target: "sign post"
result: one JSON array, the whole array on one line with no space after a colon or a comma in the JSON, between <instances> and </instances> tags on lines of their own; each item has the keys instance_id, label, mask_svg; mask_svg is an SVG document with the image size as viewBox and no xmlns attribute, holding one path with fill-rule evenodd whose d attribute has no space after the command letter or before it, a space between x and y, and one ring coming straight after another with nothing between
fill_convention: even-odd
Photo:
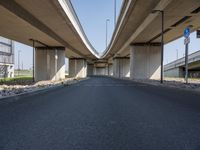
<instances>
[{"instance_id":1,"label":"sign post","mask_svg":"<svg viewBox=\"0 0 200 150\"><path fill-rule=\"evenodd\" d=\"M190 28L188 27L186 27L184 31L184 35L185 39L184 41L185 47L185 79L187 85L188 83L188 49L190 41L190 36L189 38L190 34Z\"/></svg>"},{"instance_id":2,"label":"sign post","mask_svg":"<svg viewBox=\"0 0 200 150\"><path fill-rule=\"evenodd\" d=\"M200 30L197 30L197 38L200 38Z\"/></svg>"}]
</instances>

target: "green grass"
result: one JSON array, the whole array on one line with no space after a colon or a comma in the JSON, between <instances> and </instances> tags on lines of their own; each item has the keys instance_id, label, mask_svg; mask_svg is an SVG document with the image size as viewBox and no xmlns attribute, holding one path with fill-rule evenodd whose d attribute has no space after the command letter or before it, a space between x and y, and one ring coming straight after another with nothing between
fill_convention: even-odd
<instances>
[{"instance_id":1,"label":"green grass","mask_svg":"<svg viewBox=\"0 0 200 150\"><path fill-rule=\"evenodd\" d=\"M32 79L33 80L31 76L20 76L18 77L10 78L6 78L0 79L0 84L15 85L19 84L20 85L32 84L33 83Z\"/></svg>"},{"instance_id":2,"label":"green grass","mask_svg":"<svg viewBox=\"0 0 200 150\"><path fill-rule=\"evenodd\" d=\"M15 70L15 73L14 73L16 77L21 77L32 76L32 70Z\"/></svg>"}]
</instances>

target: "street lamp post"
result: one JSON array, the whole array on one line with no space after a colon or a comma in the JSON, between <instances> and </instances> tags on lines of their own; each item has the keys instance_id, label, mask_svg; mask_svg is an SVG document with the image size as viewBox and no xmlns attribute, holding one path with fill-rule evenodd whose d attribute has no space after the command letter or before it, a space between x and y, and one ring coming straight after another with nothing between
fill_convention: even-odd
<instances>
[{"instance_id":1,"label":"street lamp post","mask_svg":"<svg viewBox=\"0 0 200 150\"><path fill-rule=\"evenodd\" d=\"M117 4L116 0L114 0L114 26L116 26L116 15L117 11L116 13L117 6Z\"/></svg>"},{"instance_id":2,"label":"street lamp post","mask_svg":"<svg viewBox=\"0 0 200 150\"><path fill-rule=\"evenodd\" d=\"M178 59L178 49L176 49L177 55L177 61Z\"/></svg>"},{"instance_id":3,"label":"street lamp post","mask_svg":"<svg viewBox=\"0 0 200 150\"><path fill-rule=\"evenodd\" d=\"M21 50L18 50L18 75L19 77L20 64L20 54Z\"/></svg>"},{"instance_id":4,"label":"street lamp post","mask_svg":"<svg viewBox=\"0 0 200 150\"><path fill-rule=\"evenodd\" d=\"M32 43L33 41L32 45L33 43L32 48L33 46L33 65L32 68L33 66L32 77L33 75L32 81L35 82L35 41L33 39Z\"/></svg>"},{"instance_id":5,"label":"street lamp post","mask_svg":"<svg viewBox=\"0 0 200 150\"><path fill-rule=\"evenodd\" d=\"M106 20L106 49L108 45L107 46L108 40L108 22L111 20L107 19Z\"/></svg>"},{"instance_id":6,"label":"street lamp post","mask_svg":"<svg viewBox=\"0 0 200 150\"><path fill-rule=\"evenodd\" d=\"M160 83L163 83L163 71L164 73L163 68L163 60L164 56L163 58L164 52L164 11L162 10L153 10L152 13L156 13L157 12L161 13L162 20L162 24L161 29L162 27L161 36L161 74Z\"/></svg>"}]
</instances>

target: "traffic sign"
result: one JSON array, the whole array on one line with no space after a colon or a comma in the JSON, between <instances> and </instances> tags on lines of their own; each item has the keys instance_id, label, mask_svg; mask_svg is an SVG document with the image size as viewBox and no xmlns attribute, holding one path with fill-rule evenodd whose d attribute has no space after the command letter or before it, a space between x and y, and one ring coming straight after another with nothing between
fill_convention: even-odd
<instances>
[{"instance_id":1,"label":"traffic sign","mask_svg":"<svg viewBox=\"0 0 200 150\"><path fill-rule=\"evenodd\" d=\"M197 38L200 38L200 30L197 30Z\"/></svg>"},{"instance_id":2,"label":"traffic sign","mask_svg":"<svg viewBox=\"0 0 200 150\"><path fill-rule=\"evenodd\" d=\"M190 41L190 36L189 38L190 34L190 28L188 27L186 27L184 31L184 35L185 39L184 38L185 50L185 80L187 84L188 82L188 49Z\"/></svg>"},{"instance_id":3,"label":"traffic sign","mask_svg":"<svg viewBox=\"0 0 200 150\"><path fill-rule=\"evenodd\" d=\"M184 30L184 37L187 38L190 36L190 28L188 27L187 26Z\"/></svg>"},{"instance_id":4,"label":"traffic sign","mask_svg":"<svg viewBox=\"0 0 200 150\"><path fill-rule=\"evenodd\" d=\"M189 37L184 39L184 43L185 45L190 43L190 38Z\"/></svg>"}]
</instances>

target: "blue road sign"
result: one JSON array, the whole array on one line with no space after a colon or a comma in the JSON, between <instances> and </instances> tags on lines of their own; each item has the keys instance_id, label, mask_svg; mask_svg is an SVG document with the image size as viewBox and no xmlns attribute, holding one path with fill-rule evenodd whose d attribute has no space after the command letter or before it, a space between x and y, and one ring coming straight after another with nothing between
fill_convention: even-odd
<instances>
[{"instance_id":1,"label":"blue road sign","mask_svg":"<svg viewBox=\"0 0 200 150\"><path fill-rule=\"evenodd\" d=\"M187 38L190 36L190 28L188 27L186 27L184 31L184 37Z\"/></svg>"}]
</instances>

